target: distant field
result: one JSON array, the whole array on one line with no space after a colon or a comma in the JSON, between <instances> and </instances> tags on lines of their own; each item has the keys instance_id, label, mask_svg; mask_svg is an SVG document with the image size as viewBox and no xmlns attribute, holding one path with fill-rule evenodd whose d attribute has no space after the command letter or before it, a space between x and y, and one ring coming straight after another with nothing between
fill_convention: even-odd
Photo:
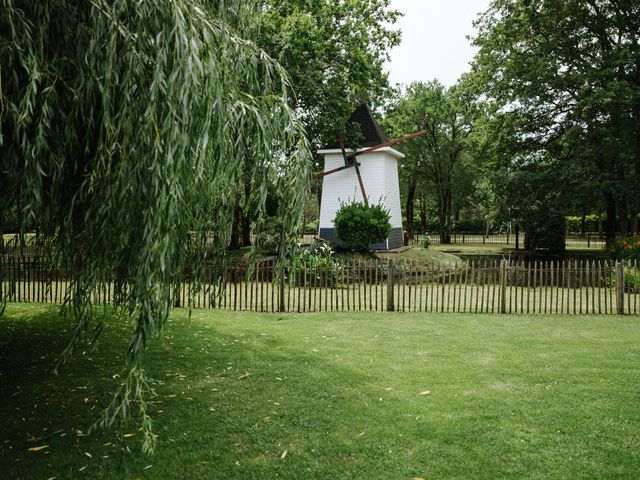
<instances>
[{"instance_id":1,"label":"distant field","mask_svg":"<svg viewBox=\"0 0 640 480\"><path fill-rule=\"evenodd\" d=\"M292 315L195 311L190 320L186 311L176 311L162 339L154 340L145 361L151 375L158 381L152 412L160 439L157 453L150 458L139 453L140 434L134 421L117 429L84 435L117 384L129 327L110 317L97 351L87 347L55 377L50 372L52 358L61 348L71 324L58 318L54 307L9 304L0 322L0 364L1 394L0 463L4 478L288 478L292 479L533 478L634 478L640 470L640 317L574 317L344 313Z\"/></svg>"}]
</instances>

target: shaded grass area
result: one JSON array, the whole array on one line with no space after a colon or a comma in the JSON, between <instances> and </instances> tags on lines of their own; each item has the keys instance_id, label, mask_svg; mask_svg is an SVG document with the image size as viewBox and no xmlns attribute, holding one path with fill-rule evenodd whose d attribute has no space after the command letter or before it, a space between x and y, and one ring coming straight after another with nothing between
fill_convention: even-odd
<instances>
[{"instance_id":1,"label":"shaded grass area","mask_svg":"<svg viewBox=\"0 0 640 480\"><path fill-rule=\"evenodd\" d=\"M398 261L408 261L431 262L438 264L451 265L457 265L463 262L460 258L453 254L431 248L427 249L418 246L414 246L406 250L396 253L380 252L376 252L375 256L380 259L392 259Z\"/></svg>"},{"instance_id":2,"label":"shaded grass area","mask_svg":"<svg viewBox=\"0 0 640 480\"><path fill-rule=\"evenodd\" d=\"M610 256L604 249L586 248L586 244L581 247L574 244L568 244L566 252L549 252L542 250L538 251L533 254L525 250L521 245L520 250L516 250L514 245L500 244L483 244L479 243L471 244L438 244L430 246L429 250L455 255L463 255L465 258L471 256L484 257L506 257L510 256L515 259L517 257L537 256L542 258L569 259L591 259L596 260L609 258Z\"/></svg>"},{"instance_id":3,"label":"shaded grass area","mask_svg":"<svg viewBox=\"0 0 640 480\"><path fill-rule=\"evenodd\" d=\"M3 416L0 432L0 465L4 478L365 478L634 478L640 469L640 317L574 317L331 313L300 315L260 314L196 311L190 320L186 311L175 311L163 338L153 341L145 362L151 375L158 381L153 407L156 433L161 435L156 455L148 458L139 453L140 434L134 422L86 437L86 430L106 404L117 383L129 326L110 317L97 351L86 348L53 377L50 362L63 345L68 324L57 317L55 308L10 304L0 323L0 406ZM48 445L37 452L27 449Z\"/></svg>"}]
</instances>

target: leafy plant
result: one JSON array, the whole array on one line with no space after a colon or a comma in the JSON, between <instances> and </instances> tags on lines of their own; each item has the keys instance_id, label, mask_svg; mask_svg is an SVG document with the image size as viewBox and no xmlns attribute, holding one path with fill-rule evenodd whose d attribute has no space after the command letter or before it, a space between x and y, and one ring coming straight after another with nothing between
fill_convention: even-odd
<instances>
[{"instance_id":1,"label":"leafy plant","mask_svg":"<svg viewBox=\"0 0 640 480\"><path fill-rule=\"evenodd\" d=\"M389 235L391 231L390 214L382 205L367 206L361 202L355 202L350 204L343 203L336 215L334 222L336 231L341 247L349 251L363 252L368 251L369 245L384 241Z\"/></svg>"},{"instance_id":2,"label":"leafy plant","mask_svg":"<svg viewBox=\"0 0 640 480\"><path fill-rule=\"evenodd\" d=\"M431 241L429 236L428 235L424 235L421 241L421 246L426 249L431 245Z\"/></svg>"},{"instance_id":3,"label":"leafy plant","mask_svg":"<svg viewBox=\"0 0 640 480\"><path fill-rule=\"evenodd\" d=\"M321 281L325 281L330 285L335 285L337 269L336 261L332 247L328 243L322 242L317 242L309 246L301 248L299 252L292 258L292 266L289 272L289 276L295 278L297 282L303 281L310 283L315 280ZM302 276L304 274L304 281Z\"/></svg>"},{"instance_id":4,"label":"leafy plant","mask_svg":"<svg viewBox=\"0 0 640 480\"><path fill-rule=\"evenodd\" d=\"M625 260L640 260L640 235L635 235L616 240L612 249L612 253L614 257Z\"/></svg>"}]
</instances>

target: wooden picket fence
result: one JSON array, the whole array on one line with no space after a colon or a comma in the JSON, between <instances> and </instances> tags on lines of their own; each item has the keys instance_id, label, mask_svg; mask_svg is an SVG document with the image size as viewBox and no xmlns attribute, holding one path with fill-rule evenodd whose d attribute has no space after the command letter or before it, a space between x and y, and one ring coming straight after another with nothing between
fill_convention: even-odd
<instances>
[{"instance_id":1,"label":"wooden picket fence","mask_svg":"<svg viewBox=\"0 0 640 480\"><path fill-rule=\"evenodd\" d=\"M172 291L175 307L214 308L242 311L275 312L362 311L449 312L551 314L640 314L640 264L636 262L588 261L570 261L552 262L467 261L447 264L421 261L365 260L357 259L316 267L286 265L278 267L274 260L257 261L254 265L238 264L226 267L216 282L210 267L202 283L187 282ZM70 296L71 277L61 269L51 269L38 257L0 256L0 298L13 302L62 303ZM126 295L127 286L112 281L102 283L93 293L93 304L110 304Z\"/></svg>"}]
</instances>

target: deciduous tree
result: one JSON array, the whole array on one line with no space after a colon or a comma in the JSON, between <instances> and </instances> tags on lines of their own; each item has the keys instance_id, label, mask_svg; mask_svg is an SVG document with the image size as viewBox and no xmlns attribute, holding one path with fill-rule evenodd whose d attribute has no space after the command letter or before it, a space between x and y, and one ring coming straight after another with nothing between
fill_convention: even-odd
<instances>
[{"instance_id":1,"label":"deciduous tree","mask_svg":"<svg viewBox=\"0 0 640 480\"><path fill-rule=\"evenodd\" d=\"M426 135L415 139L401 147L407 155L401 169L408 180L407 197L407 224L413 226L413 194L421 178L428 179L437 196L440 241L444 244L451 243L451 234L454 217L453 202L456 176L464 173L466 160L470 160L470 136L474 128L477 111L474 105L466 96L465 86L461 84L448 89L435 80L429 83L413 83L398 100L390 105L387 111L387 124L399 135L426 129Z\"/></svg>"},{"instance_id":2,"label":"deciduous tree","mask_svg":"<svg viewBox=\"0 0 640 480\"><path fill-rule=\"evenodd\" d=\"M474 72L481 80L483 98L495 103L501 114L515 118L511 124L519 129L518 138L531 154L530 159L545 158L550 154L561 160L572 159L585 165L577 171L596 171L598 181L585 183L605 203L608 219L606 227L607 238L611 240L616 230L625 233L627 229L627 214L636 219L639 201L636 191L640 180L640 6L636 0L494 0L489 9L477 23L479 30L475 42L480 48L474 64ZM632 221L631 230L637 230L637 220Z\"/></svg>"}]
</instances>

